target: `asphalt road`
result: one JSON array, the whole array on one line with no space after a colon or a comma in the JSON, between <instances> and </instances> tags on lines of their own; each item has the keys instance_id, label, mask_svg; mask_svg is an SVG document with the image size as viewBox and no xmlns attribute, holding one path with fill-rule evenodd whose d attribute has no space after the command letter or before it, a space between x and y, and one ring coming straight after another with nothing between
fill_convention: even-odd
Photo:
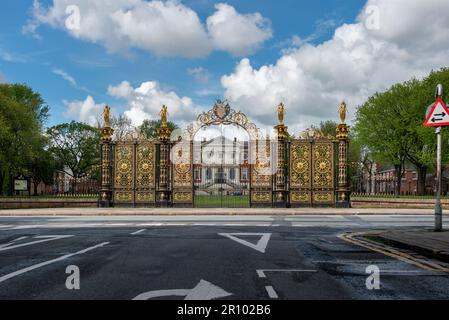
<instances>
[{"instance_id":1,"label":"asphalt road","mask_svg":"<svg viewBox=\"0 0 449 320\"><path fill-rule=\"evenodd\" d=\"M128 217L0 217L0 299L213 299L256 299L265 300L288 299L449 299L449 273L426 270L336 238L340 233L373 230L432 227L433 216L303 216L299 217L263 216L172 216ZM366 268L373 265L380 269L380 289L368 290ZM76 284L73 271L66 273L68 265L79 269L79 290L69 290L65 284Z\"/></svg>"}]
</instances>

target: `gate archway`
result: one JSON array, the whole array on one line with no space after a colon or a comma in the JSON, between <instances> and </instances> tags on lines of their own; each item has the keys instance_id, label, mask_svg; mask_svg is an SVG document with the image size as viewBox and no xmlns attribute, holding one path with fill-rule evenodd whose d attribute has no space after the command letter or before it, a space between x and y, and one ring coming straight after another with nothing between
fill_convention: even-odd
<instances>
[{"instance_id":1,"label":"gate archway","mask_svg":"<svg viewBox=\"0 0 449 320\"><path fill-rule=\"evenodd\" d=\"M173 204L179 206L216 207L239 207L272 206L273 171L275 166L273 159L272 141L262 137L261 132L254 123L250 122L247 116L241 112L233 110L226 101L218 101L212 109L199 115L196 121L180 134L172 136L173 144L171 155L173 163ZM202 140L201 132L209 130L214 127L220 128L217 135ZM223 127L232 128L239 128L232 132L239 132L240 137L223 134ZM241 137L243 132L247 139ZM187 177L187 173L191 178Z\"/></svg>"},{"instance_id":2,"label":"gate archway","mask_svg":"<svg viewBox=\"0 0 449 320\"><path fill-rule=\"evenodd\" d=\"M250 208L250 183L249 160L249 138L247 132L234 124L224 125L220 124L209 127L205 127L197 132L193 140L193 164L194 186L194 207Z\"/></svg>"}]
</instances>

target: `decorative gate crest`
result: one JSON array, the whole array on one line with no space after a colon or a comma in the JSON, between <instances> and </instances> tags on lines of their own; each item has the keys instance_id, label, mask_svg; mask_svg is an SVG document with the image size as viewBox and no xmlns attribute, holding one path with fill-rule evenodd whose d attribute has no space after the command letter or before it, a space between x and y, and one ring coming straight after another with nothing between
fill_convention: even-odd
<instances>
[{"instance_id":1,"label":"decorative gate crest","mask_svg":"<svg viewBox=\"0 0 449 320\"><path fill-rule=\"evenodd\" d=\"M187 128L186 133L184 139L189 139L192 141L197 132L202 128L214 125L236 125L242 128L247 131L249 135L251 140L257 140L260 136L257 126L249 121L247 116L243 113L239 111L236 111L230 107L227 101L218 100L212 109L199 115L196 122L192 124Z\"/></svg>"}]
</instances>

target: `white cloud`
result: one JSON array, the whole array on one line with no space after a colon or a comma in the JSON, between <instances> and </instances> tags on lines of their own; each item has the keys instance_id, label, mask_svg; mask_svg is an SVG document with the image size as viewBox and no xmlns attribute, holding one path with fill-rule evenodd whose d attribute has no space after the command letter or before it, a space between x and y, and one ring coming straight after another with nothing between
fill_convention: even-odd
<instances>
[{"instance_id":1,"label":"white cloud","mask_svg":"<svg viewBox=\"0 0 449 320\"><path fill-rule=\"evenodd\" d=\"M0 60L2 60L6 62L21 63L25 63L26 61L27 60L23 57L19 55L11 53L7 51L0 49Z\"/></svg>"},{"instance_id":2,"label":"white cloud","mask_svg":"<svg viewBox=\"0 0 449 320\"><path fill-rule=\"evenodd\" d=\"M394 83L404 81L414 76L420 77L435 69L446 66L449 53L449 25L441 12L449 12L449 2L444 0L432 0L424 2L420 0L369 0L365 6L377 6L380 14L380 30L368 29L366 25L367 14L364 9L355 23L343 25L336 29L332 39L319 45L304 44L300 48L289 50L274 64L254 69L248 59L240 60L233 73L222 77L221 81L225 91L225 97L229 99L235 107L247 112L266 124L272 124L275 120L275 107L281 101L286 102L287 122L294 131L325 119L337 119L337 108L340 101L344 99L348 102L352 115L359 104L363 103L368 96L380 90L384 90Z\"/></svg>"},{"instance_id":3,"label":"white cloud","mask_svg":"<svg viewBox=\"0 0 449 320\"><path fill-rule=\"evenodd\" d=\"M164 91L157 82L151 81L142 83L139 87L133 88L129 82L125 81L116 86L109 86L108 90L108 94L113 97L127 101L127 110L124 114L129 117L135 126L140 126L145 119L159 119L159 113L162 105L167 105L169 113L169 120L183 123L194 120L200 112L200 108L194 104L189 97L180 97L173 91Z\"/></svg>"},{"instance_id":4,"label":"white cloud","mask_svg":"<svg viewBox=\"0 0 449 320\"><path fill-rule=\"evenodd\" d=\"M76 87L77 85L76 80L66 72L64 70L57 68L53 68L52 71L54 74L58 75L68 82L73 86Z\"/></svg>"},{"instance_id":5,"label":"white cloud","mask_svg":"<svg viewBox=\"0 0 449 320\"><path fill-rule=\"evenodd\" d=\"M53 68L51 72L59 76L66 81L73 87L80 90L84 91L88 93L93 93L92 91L85 87L81 86L78 85L77 82L74 77L69 74L65 71L59 68Z\"/></svg>"},{"instance_id":6,"label":"white cloud","mask_svg":"<svg viewBox=\"0 0 449 320\"><path fill-rule=\"evenodd\" d=\"M223 4L217 5L217 11L207 21L209 33L195 11L178 1L172 0L165 1L123 0L98 0L94 1L86 0L54 0L51 6L44 8L38 0L33 1L33 17L23 28L23 32L37 35L37 29L43 24L62 29L75 38L95 43L102 43L109 52L125 52L132 48L142 49L161 56L203 57L208 55L214 49L227 51L233 54L243 54L251 52L258 47L267 39L271 37L271 31L268 21L258 13L245 15L238 14L233 7ZM72 13L66 14L66 8L74 5L78 7L80 15L79 23L76 27L66 28L66 22Z\"/></svg>"},{"instance_id":7,"label":"white cloud","mask_svg":"<svg viewBox=\"0 0 449 320\"><path fill-rule=\"evenodd\" d=\"M204 82L204 83L209 81L211 75L210 74L207 70L201 67L198 67L194 68L190 68L186 71L189 75L193 76L194 79L200 82Z\"/></svg>"},{"instance_id":8,"label":"white cloud","mask_svg":"<svg viewBox=\"0 0 449 320\"><path fill-rule=\"evenodd\" d=\"M207 27L211 36L215 47L221 50L229 52L237 56L243 56L251 53L261 46L261 44L272 37L272 32L269 20L263 17L260 13L248 14L239 14L234 7L223 3L215 5L217 11L211 16L207 18Z\"/></svg>"},{"instance_id":9,"label":"white cloud","mask_svg":"<svg viewBox=\"0 0 449 320\"><path fill-rule=\"evenodd\" d=\"M75 119L79 121L84 122L91 125L96 125L98 120L101 116L105 104L96 104L92 96L89 95L84 101L64 101L65 106L67 107L67 111L64 114L64 116Z\"/></svg>"}]
</instances>

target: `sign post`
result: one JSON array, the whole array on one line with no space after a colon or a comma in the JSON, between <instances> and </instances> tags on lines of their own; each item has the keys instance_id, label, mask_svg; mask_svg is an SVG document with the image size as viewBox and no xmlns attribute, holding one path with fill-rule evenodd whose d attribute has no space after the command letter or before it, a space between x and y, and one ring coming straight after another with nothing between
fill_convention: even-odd
<instances>
[{"instance_id":1,"label":"sign post","mask_svg":"<svg viewBox=\"0 0 449 320\"><path fill-rule=\"evenodd\" d=\"M442 140L441 135L441 131L442 127L440 126L441 127L437 127L436 131L437 139L437 193L435 207L435 231L437 232L441 232L442 230L442 216L441 195L441 186L442 182L441 165L441 152L442 152L441 148Z\"/></svg>"},{"instance_id":2,"label":"sign post","mask_svg":"<svg viewBox=\"0 0 449 320\"><path fill-rule=\"evenodd\" d=\"M443 213L441 204L442 178L442 169L441 165L442 159L442 143L441 130L443 126L449 126L449 112L448 108L442 99L443 91L443 87L440 83L437 87L435 96L436 98L436 102L430 110L425 121L424 126L429 127L436 127L437 143L437 191L435 207L435 226L434 230L437 232L442 232L442 213Z\"/></svg>"}]
</instances>

